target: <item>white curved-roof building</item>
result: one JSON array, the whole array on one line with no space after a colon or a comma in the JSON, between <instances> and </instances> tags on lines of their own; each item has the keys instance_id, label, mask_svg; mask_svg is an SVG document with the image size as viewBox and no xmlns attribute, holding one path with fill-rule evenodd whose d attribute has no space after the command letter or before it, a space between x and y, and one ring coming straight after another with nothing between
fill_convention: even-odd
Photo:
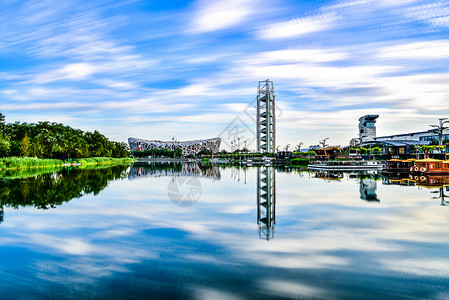
<instances>
[{"instance_id":1,"label":"white curved-roof building","mask_svg":"<svg viewBox=\"0 0 449 300\"><path fill-rule=\"evenodd\" d=\"M221 142L221 138L213 138L201 140L183 141L172 141L148 140L130 137L128 140L131 152L132 151L140 150L163 149L174 150L181 147L184 156L192 154L194 155L205 149L215 153L219 152Z\"/></svg>"}]
</instances>

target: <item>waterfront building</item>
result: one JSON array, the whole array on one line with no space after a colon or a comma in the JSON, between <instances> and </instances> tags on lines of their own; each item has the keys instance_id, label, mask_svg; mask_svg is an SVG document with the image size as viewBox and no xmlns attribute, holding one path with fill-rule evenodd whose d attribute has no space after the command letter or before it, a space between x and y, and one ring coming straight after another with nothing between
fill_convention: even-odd
<instances>
[{"instance_id":1,"label":"waterfront building","mask_svg":"<svg viewBox=\"0 0 449 300\"><path fill-rule=\"evenodd\" d=\"M218 153L220 148L221 140L220 138L213 138L201 140L183 141L178 141L174 140L168 141L152 140L148 140L130 137L128 141L131 151L142 150L160 149L175 150L180 147L184 156L191 155L195 155L203 150L207 150L213 153Z\"/></svg>"},{"instance_id":2,"label":"waterfront building","mask_svg":"<svg viewBox=\"0 0 449 300\"><path fill-rule=\"evenodd\" d=\"M425 131L407 133L384 136L376 136L375 122L379 115L365 115L359 119L359 139L354 138L350 142L350 146L354 147L357 143L358 139L360 141L359 146L368 147L375 145L382 145L382 155L388 158L408 158L415 154L415 149L417 146L428 145L432 142L438 143L439 139L438 129L432 129ZM449 130L443 128L442 135L442 140L449 140Z\"/></svg>"},{"instance_id":3,"label":"waterfront building","mask_svg":"<svg viewBox=\"0 0 449 300\"><path fill-rule=\"evenodd\" d=\"M352 138L349 143L349 146L352 147L356 147L360 146L360 139L358 138Z\"/></svg>"},{"instance_id":4,"label":"waterfront building","mask_svg":"<svg viewBox=\"0 0 449 300\"><path fill-rule=\"evenodd\" d=\"M438 134L437 130L433 129L430 130L417 132L415 132L402 134L392 135L387 136L375 137L370 140L371 142L382 141L414 141L429 142L433 141L438 142L439 137ZM447 130L443 130L442 140L444 141L449 139L449 131Z\"/></svg>"},{"instance_id":5,"label":"waterfront building","mask_svg":"<svg viewBox=\"0 0 449 300\"><path fill-rule=\"evenodd\" d=\"M320 148L314 150L315 152L315 157L320 160L332 160L336 159L337 156L341 154L342 149L338 147L330 146L326 147Z\"/></svg>"},{"instance_id":6,"label":"waterfront building","mask_svg":"<svg viewBox=\"0 0 449 300\"><path fill-rule=\"evenodd\" d=\"M376 137L376 126L375 128L376 119L380 116L378 115L366 115L364 116L359 118L359 139L361 144L362 144L366 141L371 140Z\"/></svg>"}]
</instances>

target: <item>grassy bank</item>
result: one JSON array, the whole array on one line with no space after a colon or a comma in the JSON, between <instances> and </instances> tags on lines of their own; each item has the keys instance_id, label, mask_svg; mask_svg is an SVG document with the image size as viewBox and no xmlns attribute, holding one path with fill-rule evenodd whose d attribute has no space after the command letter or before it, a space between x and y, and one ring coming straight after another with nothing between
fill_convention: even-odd
<instances>
[{"instance_id":1,"label":"grassy bank","mask_svg":"<svg viewBox=\"0 0 449 300\"><path fill-rule=\"evenodd\" d=\"M88 158L78 159L71 162L74 163L79 163L82 165L100 164L117 163L126 163L136 161L136 159L132 158L121 158L101 157L91 157L93 158Z\"/></svg>"},{"instance_id":2,"label":"grassy bank","mask_svg":"<svg viewBox=\"0 0 449 300\"><path fill-rule=\"evenodd\" d=\"M9 157L7 158L0 158L0 170L20 169L39 168L46 168L62 166L66 163L62 160L58 159L42 159L38 158L18 157ZM135 160L132 158L120 158L98 157L94 157L92 158L75 159L70 161L71 164L77 163L83 165L97 164L120 163L127 163Z\"/></svg>"},{"instance_id":3,"label":"grassy bank","mask_svg":"<svg viewBox=\"0 0 449 300\"><path fill-rule=\"evenodd\" d=\"M55 159L43 159L23 157L10 157L6 158L0 158L0 169L17 169L21 168L26 169L26 168L47 167L54 167L63 165L63 160Z\"/></svg>"}]
</instances>

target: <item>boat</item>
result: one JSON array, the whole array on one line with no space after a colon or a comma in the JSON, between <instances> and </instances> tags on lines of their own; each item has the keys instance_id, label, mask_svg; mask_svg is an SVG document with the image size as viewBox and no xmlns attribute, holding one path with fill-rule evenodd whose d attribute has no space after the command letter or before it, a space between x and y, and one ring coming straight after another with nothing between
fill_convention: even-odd
<instances>
[{"instance_id":1,"label":"boat","mask_svg":"<svg viewBox=\"0 0 449 300\"><path fill-rule=\"evenodd\" d=\"M404 160L396 159L391 159L387 161L386 162L385 168L384 172L386 173L393 174L410 173L410 169L415 166L414 165L415 159L408 159Z\"/></svg>"},{"instance_id":2,"label":"boat","mask_svg":"<svg viewBox=\"0 0 449 300\"><path fill-rule=\"evenodd\" d=\"M380 161L329 161L331 162L316 163L308 165L308 168L314 170L324 170L345 171L354 171L377 170L381 170L385 168L385 164Z\"/></svg>"},{"instance_id":3,"label":"boat","mask_svg":"<svg viewBox=\"0 0 449 300\"><path fill-rule=\"evenodd\" d=\"M416 160L414 164L414 166L410 167L410 171L415 174L425 174L423 175L432 174L449 174L449 160L441 160L428 158L426 159Z\"/></svg>"}]
</instances>

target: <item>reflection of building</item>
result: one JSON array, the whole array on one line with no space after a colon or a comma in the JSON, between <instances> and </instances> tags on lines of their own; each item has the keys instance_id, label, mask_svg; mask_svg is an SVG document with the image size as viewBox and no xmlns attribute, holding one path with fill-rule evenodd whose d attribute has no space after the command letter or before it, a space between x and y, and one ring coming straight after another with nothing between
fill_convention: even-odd
<instances>
[{"instance_id":1,"label":"reflection of building","mask_svg":"<svg viewBox=\"0 0 449 300\"><path fill-rule=\"evenodd\" d=\"M380 201L377 197L376 191L377 187L377 184L375 179L369 178L365 178L367 179L361 179L360 182L360 198L366 201L373 201L380 202Z\"/></svg>"},{"instance_id":2,"label":"reflection of building","mask_svg":"<svg viewBox=\"0 0 449 300\"><path fill-rule=\"evenodd\" d=\"M174 150L178 148L182 150L184 156L192 154L194 155L198 153L203 150L207 150L213 153L219 152L221 140L220 138L214 138L202 140L184 141L175 141L177 140L169 141L149 140L134 138L129 138L128 141L131 151L142 150L161 149Z\"/></svg>"},{"instance_id":3,"label":"reflection of building","mask_svg":"<svg viewBox=\"0 0 449 300\"><path fill-rule=\"evenodd\" d=\"M276 193L275 170L270 167L262 167L257 169L257 220L259 227L259 237L264 239L269 240L274 237L274 224L276 223L275 214L276 197Z\"/></svg>"},{"instance_id":4,"label":"reflection of building","mask_svg":"<svg viewBox=\"0 0 449 300\"><path fill-rule=\"evenodd\" d=\"M257 152L275 152L276 146L276 133L275 110L275 98L273 82L268 80L259 82L257 98L257 122L256 126L257 132Z\"/></svg>"},{"instance_id":5,"label":"reflection of building","mask_svg":"<svg viewBox=\"0 0 449 300\"><path fill-rule=\"evenodd\" d=\"M449 205L449 201L445 199L449 197L449 195L447 195L446 196L445 191L449 191L449 186L444 186L446 187L440 187L438 193L439 193L439 197L437 198L441 199L441 205L445 206Z\"/></svg>"},{"instance_id":6,"label":"reflection of building","mask_svg":"<svg viewBox=\"0 0 449 300\"><path fill-rule=\"evenodd\" d=\"M211 178L215 180L221 180L221 175L219 167L215 167L213 164L206 166L202 166L197 163L168 163L148 162L147 164L143 163L135 164L130 169L128 176L129 180L135 179L141 177L152 177L175 176L194 176Z\"/></svg>"}]
</instances>

